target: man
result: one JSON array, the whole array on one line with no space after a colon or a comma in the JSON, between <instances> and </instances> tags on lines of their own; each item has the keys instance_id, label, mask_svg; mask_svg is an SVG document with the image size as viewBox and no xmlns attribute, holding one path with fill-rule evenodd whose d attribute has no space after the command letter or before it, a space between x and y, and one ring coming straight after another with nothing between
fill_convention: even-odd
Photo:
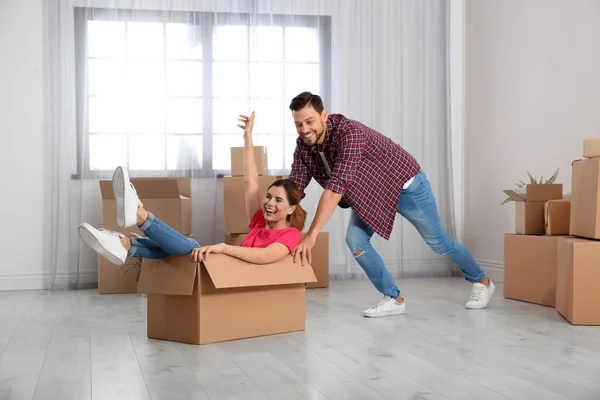
<instances>
[{"instance_id":1,"label":"man","mask_svg":"<svg viewBox=\"0 0 600 400\"><path fill-rule=\"evenodd\" d=\"M313 221L305 237L295 251L294 260L311 261L311 251L317 236L333 213L336 207L350 208L352 212L346 235L346 242L353 255L373 284L384 296L379 302L363 312L365 317L379 317L405 313L405 301L380 256L369 241L375 232L387 240L391 234L396 212L412 223L426 242L436 253L448 257L459 266L467 280L473 284L471 296L465 305L466 309L484 309L495 292L495 286L475 261L465 246L450 238L442 227L434 196L427 178L414 157L389 138L359 122L347 118L340 114L328 114L320 97L309 92L304 92L293 98L290 104L298 135L290 179L296 182L302 194L313 177L324 189Z\"/></svg>"}]
</instances>

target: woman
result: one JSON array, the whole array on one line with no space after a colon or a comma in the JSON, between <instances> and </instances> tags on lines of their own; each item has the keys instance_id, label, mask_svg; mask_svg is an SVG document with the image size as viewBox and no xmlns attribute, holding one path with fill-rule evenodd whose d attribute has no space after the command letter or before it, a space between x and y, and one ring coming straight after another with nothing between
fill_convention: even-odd
<instances>
[{"instance_id":1,"label":"woman","mask_svg":"<svg viewBox=\"0 0 600 400\"><path fill-rule=\"evenodd\" d=\"M272 263L282 259L292 253L301 240L301 234L306 218L306 211L299 205L300 193L295 183L287 179L278 180L272 183L264 197L259 194L258 177L253 149L252 132L255 117L253 112L250 117L240 115L238 126L244 129L245 155L245 201L250 231L240 246L233 246L222 243L210 246L201 247L196 240L184 236L158 219L150 212L144 209L124 167L119 167L115 170L112 181L116 204L118 225L124 228L136 225L147 237L129 237L117 232L97 229L84 222L79 228L79 235L86 244L112 263L119 265L123 264L128 256L147 258L162 258L168 255L181 255L190 254L192 260L198 262L210 253L229 255L254 264L263 264Z\"/></svg>"}]
</instances>

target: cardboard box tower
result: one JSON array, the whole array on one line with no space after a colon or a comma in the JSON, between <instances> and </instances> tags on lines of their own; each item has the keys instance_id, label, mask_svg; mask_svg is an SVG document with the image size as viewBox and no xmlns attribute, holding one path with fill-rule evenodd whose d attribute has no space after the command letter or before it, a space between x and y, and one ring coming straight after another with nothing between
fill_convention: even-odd
<instances>
[{"instance_id":1,"label":"cardboard box tower","mask_svg":"<svg viewBox=\"0 0 600 400\"><path fill-rule=\"evenodd\" d=\"M506 234L504 241L505 274L504 297L554 307L566 320L575 325L600 325L600 264L600 139L584 139L583 158L572 163L572 188L570 198L563 198L562 185L527 185L523 198L513 191L504 191L516 202L515 223L515 234Z\"/></svg>"}]
</instances>

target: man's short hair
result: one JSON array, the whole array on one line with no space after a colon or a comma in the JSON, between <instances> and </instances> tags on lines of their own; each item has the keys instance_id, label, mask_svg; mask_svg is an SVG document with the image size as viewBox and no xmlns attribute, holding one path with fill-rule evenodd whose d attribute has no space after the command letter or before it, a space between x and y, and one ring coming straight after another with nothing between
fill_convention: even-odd
<instances>
[{"instance_id":1,"label":"man's short hair","mask_svg":"<svg viewBox=\"0 0 600 400\"><path fill-rule=\"evenodd\" d=\"M321 97L318 95L306 91L301 93L292 99L289 108L293 111L298 111L309 105L316 111L319 113L323 112L324 106Z\"/></svg>"}]
</instances>

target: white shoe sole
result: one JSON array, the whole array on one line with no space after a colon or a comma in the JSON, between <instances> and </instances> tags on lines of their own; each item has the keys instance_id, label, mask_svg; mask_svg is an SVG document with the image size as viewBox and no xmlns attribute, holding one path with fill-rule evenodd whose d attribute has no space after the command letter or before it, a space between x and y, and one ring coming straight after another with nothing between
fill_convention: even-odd
<instances>
[{"instance_id":1,"label":"white shoe sole","mask_svg":"<svg viewBox=\"0 0 600 400\"><path fill-rule=\"evenodd\" d=\"M397 315L401 315L405 314L405 309L398 309L400 310L388 311L382 313L372 314L370 315L365 312L363 312L363 316L367 318L376 318L390 316Z\"/></svg>"},{"instance_id":2,"label":"white shoe sole","mask_svg":"<svg viewBox=\"0 0 600 400\"><path fill-rule=\"evenodd\" d=\"M122 228L133 226L136 221L130 221L125 217L133 212L128 209L128 204L127 197L131 191L126 189L130 184L130 182L127 170L119 166L114 172L112 180L112 184L116 207L116 220L118 225Z\"/></svg>"},{"instance_id":3,"label":"white shoe sole","mask_svg":"<svg viewBox=\"0 0 600 400\"><path fill-rule=\"evenodd\" d=\"M104 246L96 235L94 230L89 224L83 223L78 229L80 237L85 244L112 263L118 265L123 265L125 262L111 252Z\"/></svg>"}]
</instances>

